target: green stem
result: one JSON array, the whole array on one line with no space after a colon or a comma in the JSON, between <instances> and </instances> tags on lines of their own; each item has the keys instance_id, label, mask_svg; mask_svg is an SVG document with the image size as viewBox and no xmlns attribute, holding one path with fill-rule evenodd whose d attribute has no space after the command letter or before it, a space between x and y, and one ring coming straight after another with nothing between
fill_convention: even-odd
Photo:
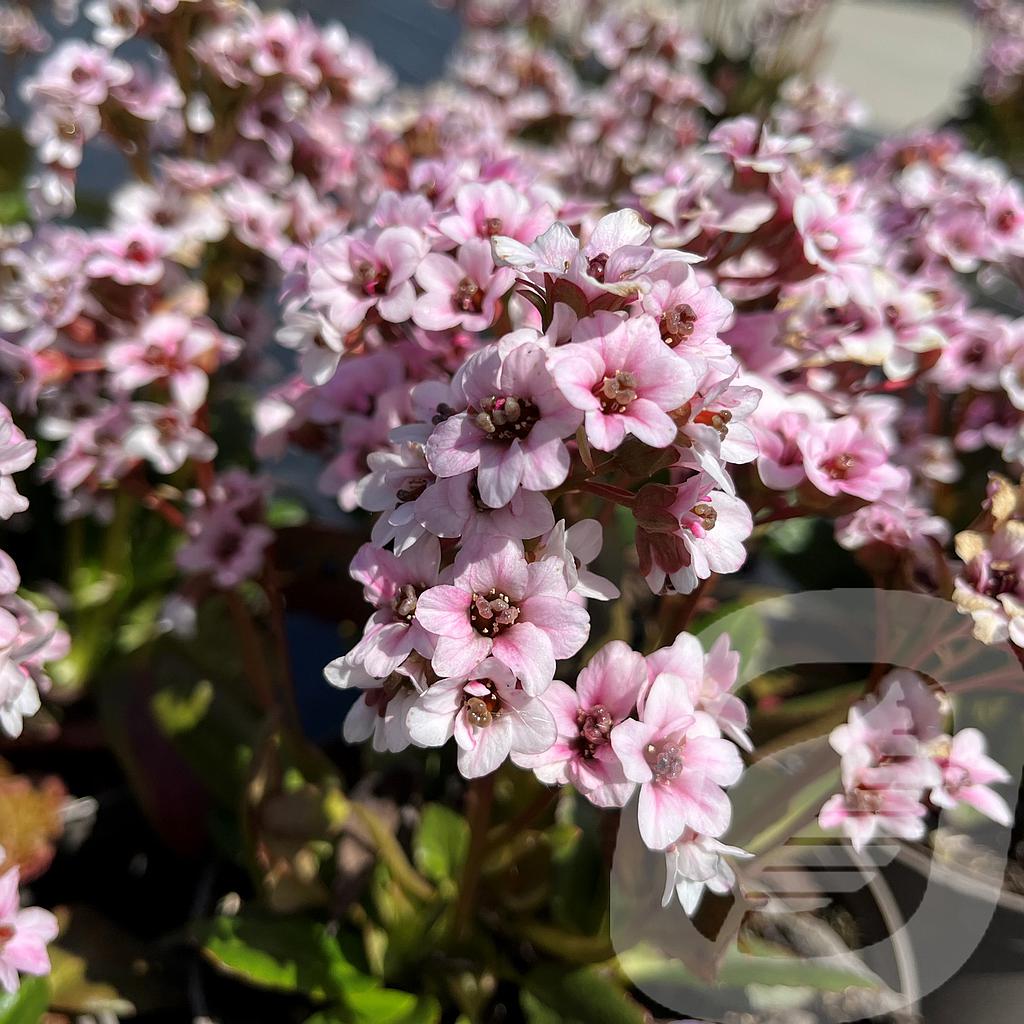
<instances>
[{"instance_id":1,"label":"green stem","mask_svg":"<svg viewBox=\"0 0 1024 1024\"><path fill-rule=\"evenodd\" d=\"M396 837L380 818L364 804L353 802L350 806L351 812L364 827L368 833L381 859L397 883L411 896L426 903L435 897L436 892L432 885L417 872L409 861Z\"/></svg>"}]
</instances>

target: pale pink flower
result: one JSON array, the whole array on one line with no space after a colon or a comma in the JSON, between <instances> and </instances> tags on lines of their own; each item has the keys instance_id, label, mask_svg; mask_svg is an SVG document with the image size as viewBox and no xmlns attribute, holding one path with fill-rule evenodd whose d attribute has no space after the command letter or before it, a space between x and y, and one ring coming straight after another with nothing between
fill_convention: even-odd
<instances>
[{"instance_id":1,"label":"pale pink flower","mask_svg":"<svg viewBox=\"0 0 1024 1024\"><path fill-rule=\"evenodd\" d=\"M570 457L563 439L573 435L583 416L568 403L556 387L546 366L545 351L528 339L505 353L496 345L471 358L460 373L462 393L467 409L438 423L425 445L428 464L439 477L451 477L476 469L478 491L483 502L494 509L508 504L520 486L532 491L545 491L561 485L569 471ZM533 332L520 332L529 337Z\"/></svg>"},{"instance_id":2,"label":"pale pink flower","mask_svg":"<svg viewBox=\"0 0 1024 1024\"><path fill-rule=\"evenodd\" d=\"M24 511L28 506L28 501L18 492L11 475L30 467L36 458L36 445L34 441L29 440L15 424L9 410L0 403L0 520L8 519L16 513Z\"/></svg>"},{"instance_id":3,"label":"pale pink flower","mask_svg":"<svg viewBox=\"0 0 1024 1024\"><path fill-rule=\"evenodd\" d=\"M554 527L554 516L550 502L543 493L519 487L501 508L493 508L482 501L474 473L465 473L457 476L440 479L427 487L416 501L413 512L420 524L437 537L461 537L464 543L494 535L523 541L537 537Z\"/></svg>"},{"instance_id":4,"label":"pale pink flower","mask_svg":"<svg viewBox=\"0 0 1024 1024\"><path fill-rule=\"evenodd\" d=\"M666 882L661 905L666 908L675 896L686 914L691 917L696 911L706 889L718 895L726 895L731 892L736 880L734 870L726 858L750 859L753 855L739 848L726 845L711 836L701 835L687 829L681 838L666 849Z\"/></svg>"},{"instance_id":5,"label":"pale pink flower","mask_svg":"<svg viewBox=\"0 0 1024 1024\"><path fill-rule=\"evenodd\" d=\"M21 908L19 897L20 871L15 865L0 876L0 987L7 993L17 992L20 986L19 973L40 977L49 974L51 967L46 947L58 936L58 923L53 914L40 908ZM0 850L0 861L5 856Z\"/></svg>"},{"instance_id":6,"label":"pale pink flower","mask_svg":"<svg viewBox=\"0 0 1024 1024\"><path fill-rule=\"evenodd\" d=\"M192 319L179 313L160 313L144 321L137 337L114 342L107 348L105 356L114 389L130 393L158 380L167 382L173 400L186 412L194 413L204 404L208 392L209 376L222 361L237 355L241 346L237 339L226 338L208 321Z\"/></svg>"},{"instance_id":7,"label":"pale pink flower","mask_svg":"<svg viewBox=\"0 0 1024 1024\"><path fill-rule=\"evenodd\" d=\"M447 238L459 245L476 238L489 240L494 235L505 235L521 241L532 240L552 224L555 216L547 203L535 203L504 180L486 182L470 182L461 186L455 194L454 212L440 219L437 229Z\"/></svg>"},{"instance_id":8,"label":"pale pink flower","mask_svg":"<svg viewBox=\"0 0 1024 1024\"><path fill-rule=\"evenodd\" d=\"M385 322L402 323L411 317L416 297L412 277L429 248L422 234L409 227L394 226L382 229L326 238L316 243L310 250L308 268L310 294L315 304L324 310L324 316L334 332L342 337L360 326L373 308Z\"/></svg>"},{"instance_id":9,"label":"pale pink flower","mask_svg":"<svg viewBox=\"0 0 1024 1024\"><path fill-rule=\"evenodd\" d=\"M619 596L619 589L608 580L590 571L588 566L601 552L603 544L603 528L596 519L583 519L567 527L565 520L561 520L550 528L534 548L531 555L533 559L555 557L561 560L565 568L565 578L570 591L570 598L581 602L587 599L604 600L613 600Z\"/></svg>"},{"instance_id":10,"label":"pale pink flower","mask_svg":"<svg viewBox=\"0 0 1024 1024\"><path fill-rule=\"evenodd\" d=\"M358 689L363 691L346 716L343 726L343 738L352 745L371 738L374 751L396 753L407 748L412 741L407 724L409 712L432 679L427 665L415 655L410 656L405 662L384 678L374 677L349 654L327 665L324 670L326 681L341 689Z\"/></svg>"},{"instance_id":11,"label":"pale pink flower","mask_svg":"<svg viewBox=\"0 0 1024 1024\"><path fill-rule=\"evenodd\" d=\"M611 730L629 717L633 710L641 687L648 680L644 658L621 641L611 641L597 652L578 676L575 689L556 679L540 698L552 713L558 732L557 737L545 751L531 757L512 756L519 767L532 768L538 779L549 785L571 784L594 804L603 807L623 807L636 786L626 778L610 740Z\"/></svg>"},{"instance_id":12,"label":"pale pink flower","mask_svg":"<svg viewBox=\"0 0 1024 1024\"><path fill-rule=\"evenodd\" d=\"M878 433L866 428L855 416L847 416L834 421L810 423L797 440L803 459L804 471L809 481L820 491L833 497L846 494L872 501L878 499L885 491L900 490L907 478L907 470L891 465L888 447Z\"/></svg>"},{"instance_id":13,"label":"pale pink flower","mask_svg":"<svg viewBox=\"0 0 1024 1024\"><path fill-rule=\"evenodd\" d=\"M681 632L671 645L655 651L646 657L648 679L638 699L638 708L642 711L650 685L660 674L667 673L684 680L695 708L708 714L723 733L744 749L751 750L752 744L747 734L748 714L746 705L732 692L736 685L740 662L739 653L731 649L728 634L721 635L706 654L699 639L686 632Z\"/></svg>"},{"instance_id":14,"label":"pale pink flower","mask_svg":"<svg viewBox=\"0 0 1024 1024\"><path fill-rule=\"evenodd\" d=\"M611 313L599 313L580 324L574 333L573 344L558 350L552 361L552 373L558 387L569 403L584 412L586 433L592 446L603 451L613 451L631 434L652 447L665 448L675 440L678 426L669 414L694 395L696 380L690 365L667 350L661 339L656 321L648 315L626 321Z\"/></svg>"},{"instance_id":15,"label":"pale pink flower","mask_svg":"<svg viewBox=\"0 0 1024 1024\"><path fill-rule=\"evenodd\" d=\"M1013 823L1014 817L1005 799L990 788L990 784L1010 782L1010 773L985 753L986 743L984 735L975 728L967 728L955 734L952 738L942 737L929 745L928 751L935 759L941 774L941 783L930 790L930 799L936 806L948 808L964 802L1002 826L1009 828Z\"/></svg>"},{"instance_id":16,"label":"pale pink flower","mask_svg":"<svg viewBox=\"0 0 1024 1024\"><path fill-rule=\"evenodd\" d=\"M363 545L352 561L349 571L352 577L363 585L365 598L376 610L367 623L363 636L350 653L351 660L362 664L372 676L383 678L394 672L413 650L428 660L434 653L433 639L416 618L419 595L439 582L440 548L436 538L424 536L399 556L370 544Z\"/></svg>"},{"instance_id":17,"label":"pale pink flower","mask_svg":"<svg viewBox=\"0 0 1024 1024\"><path fill-rule=\"evenodd\" d=\"M553 679L556 659L572 657L583 645L589 633L589 618L585 610L567 599L568 591L561 562L557 558L527 563L520 543L505 539L485 547L482 543L463 550L455 561L452 583L429 588L419 598L416 611L417 622L438 638L432 661L434 670L441 676L460 676L491 655L512 670L530 694L540 694Z\"/></svg>"},{"instance_id":18,"label":"pale pink flower","mask_svg":"<svg viewBox=\"0 0 1024 1024\"><path fill-rule=\"evenodd\" d=\"M672 534L663 533L653 534L641 529L636 533L641 570L653 592L660 594L668 577L676 592L684 594L692 592L700 581L715 573L725 574L737 571L747 559L744 543L754 529L750 510L742 499L714 487L714 482L704 474L697 474L676 489L675 497L665 511L678 522L678 529Z\"/></svg>"},{"instance_id":19,"label":"pale pink flower","mask_svg":"<svg viewBox=\"0 0 1024 1024\"><path fill-rule=\"evenodd\" d=\"M410 736L417 745L431 747L442 746L454 735L458 749L458 768L465 778L478 778L494 772L510 755L538 755L553 744L557 738L556 726L548 708L542 700L517 687L515 674L504 664L493 658L487 658L460 677L443 679L431 685L409 710L407 720Z\"/></svg>"},{"instance_id":20,"label":"pale pink flower","mask_svg":"<svg viewBox=\"0 0 1024 1024\"><path fill-rule=\"evenodd\" d=\"M190 539L177 552L177 565L186 573L209 576L216 586L225 590L232 590L246 580L255 578L263 568L266 550L273 541L273 532L264 524L243 522L229 507L213 506L194 517L189 525Z\"/></svg>"},{"instance_id":21,"label":"pale pink flower","mask_svg":"<svg viewBox=\"0 0 1024 1024\"><path fill-rule=\"evenodd\" d=\"M497 318L499 300L508 292L514 282L514 272L507 268L495 268L490 245L484 239L473 238L461 245L455 258L439 253L432 253L424 257L416 269L416 281L425 291L417 298L411 312L412 318L417 325L428 330L445 330L461 326L468 331L479 332L489 327Z\"/></svg>"},{"instance_id":22,"label":"pale pink flower","mask_svg":"<svg viewBox=\"0 0 1024 1024\"><path fill-rule=\"evenodd\" d=\"M109 233L94 235L90 254L85 265L85 272L92 278L108 278L121 285L155 285L164 274L164 254L167 248L167 238L162 232L147 224L142 223Z\"/></svg>"},{"instance_id":23,"label":"pale pink flower","mask_svg":"<svg viewBox=\"0 0 1024 1024\"><path fill-rule=\"evenodd\" d=\"M718 337L732 318L734 306L711 284L703 284L690 265L679 261L664 263L648 276L648 290L641 296L640 308L658 321L661 336L665 344L690 363L699 378L711 367L725 377L736 367L729 345Z\"/></svg>"},{"instance_id":24,"label":"pale pink flower","mask_svg":"<svg viewBox=\"0 0 1024 1024\"><path fill-rule=\"evenodd\" d=\"M910 840L918 840L924 837L926 808L920 800L920 786L903 781L897 772L876 768L870 778L860 778L857 771L869 768L862 753L857 758L843 761L844 792L830 798L819 813L818 822L822 829L842 828L856 850L860 851L878 834Z\"/></svg>"},{"instance_id":25,"label":"pale pink flower","mask_svg":"<svg viewBox=\"0 0 1024 1024\"><path fill-rule=\"evenodd\" d=\"M647 694L640 720L629 719L612 729L611 742L628 780L641 785L638 812L641 836L650 849L663 850L681 838L687 828L711 836L720 836L729 825L732 807L722 787L734 784L742 773L742 763L736 747L720 735L710 718L694 709L685 680L664 673L654 680Z\"/></svg>"}]
</instances>

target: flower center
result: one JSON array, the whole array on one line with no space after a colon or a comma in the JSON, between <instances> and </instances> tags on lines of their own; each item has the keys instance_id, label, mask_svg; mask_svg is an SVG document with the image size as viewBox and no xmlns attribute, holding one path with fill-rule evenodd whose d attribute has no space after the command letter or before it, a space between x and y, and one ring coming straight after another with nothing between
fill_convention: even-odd
<instances>
[{"instance_id":1,"label":"flower center","mask_svg":"<svg viewBox=\"0 0 1024 1024\"><path fill-rule=\"evenodd\" d=\"M607 263L609 258L608 254L600 253L590 259L587 266L587 274L598 282L604 282Z\"/></svg>"},{"instance_id":2,"label":"flower center","mask_svg":"<svg viewBox=\"0 0 1024 1024\"><path fill-rule=\"evenodd\" d=\"M620 369L613 376L604 378L601 383L595 386L593 393L600 400L602 412L606 414L614 414L623 412L631 402L637 399L637 380L635 374Z\"/></svg>"},{"instance_id":3,"label":"flower center","mask_svg":"<svg viewBox=\"0 0 1024 1024\"><path fill-rule=\"evenodd\" d=\"M360 260L355 265L354 269L356 278L366 295L378 296L386 292L390 274L386 268L379 268L367 260Z\"/></svg>"},{"instance_id":4,"label":"flower center","mask_svg":"<svg viewBox=\"0 0 1024 1024\"><path fill-rule=\"evenodd\" d=\"M470 608L470 624L480 635L494 638L517 621L520 611L508 595L493 588L485 594L473 593Z\"/></svg>"},{"instance_id":5,"label":"flower center","mask_svg":"<svg viewBox=\"0 0 1024 1024\"><path fill-rule=\"evenodd\" d=\"M879 791L857 786L851 795L850 800L853 812L865 814L878 814L883 808L883 794Z\"/></svg>"},{"instance_id":6,"label":"flower center","mask_svg":"<svg viewBox=\"0 0 1024 1024\"><path fill-rule=\"evenodd\" d=\"M660 326L662 338L671 348L692 337L697 320L697 314L690 304L680 303L665 311L662 317Z\"/></svg>"},{"instance_id":7,"label":"flower center","mask_svg":"<svg viewBox=\"0 0 1024 1024\"><path fill-rule=\"evenodd\" d=\"M723 441L728 434L728 425L731 421L732 417L732 413L727 410L714 411L710 410L703 410L694 417L694 422L712 426L719 434Z\"/></svg>"},{"instance_id":8,"label":"flower center","mask_svg":"<svg viewBox=\"0 0 1024 1024\"><path fill-rule=\"evenodd\" d=\"M645 757L653 773L655 782L667 783L675 780L681 775L684 764L682 753L682 745L669 741L658 744L649 744L645 751Z\"/></svg>"},{"instance_id":9,"label":"flower center","mask_svg":"<svg viewBox=\"0 0 1024 1024\"><path fill-rule=\"evenodd\" d=\"M0 950L2 950L6 945L16 934L13 926L9 925L0 925Z\"/></svg>"},{"instance_id":10,"label":"flower center","mask_svg":"<svg viewBox=\"0 0 1024 1024\"><path fill-rule=\"evenodd\" d=\"M612 716L605 707L598 705L588 709L580 709L577 713L577 721L579 732L579 738L578 749L581 756L587 759L593 758L598 748L607 742L613 723Z\"/></svg>"},{"instance_id":11,"label":"flower center","mask_svg":"<svg viewBox=\"0 0 1024 1024\"><path fill-rule=\"evenodd\" d=\"M705 531L713 529L717 522L717 512L713 506L708 502L702 501L693 506L690 511L700 522Z\"/></svg>"},{"instance_id":12,"label":"flower center","mask_svg":"<svg viewBox=\"0 0 1024 1024\"><path fill-rule=\"evenodd\" d=\"M415 477L407 480L396 493L396 497L400 503L404 503L416 500L425 490L429 485L430 481L428 477Z\"/></svg>"},{"instance_id":13,"label":"flower center","mask_svg":"<svg viewBox=\"0 0 1024 1024\"><path fill-rule=\"evenodd\" d=\"M951 795L956 795L963 788L971 784L971 777L969 772L961 766L948 766L944 773L944 786Z\"/></svg>"},{"instance_id":14,"label":"flower center","mask_svg":"<svg viewBox=\"0 0 1024 1024\"><path fill-rule=\"evenodd\" d=\"M452 297L453 305L458 311L481 313L484 296L484 292L475 280L467 276L460 280Z\"/></svg>"},{"instance_id":15,"label":"flower center","mask_svg":"<svg viewBox=\"0 0 1024 1024\"><path fill-rule=\"evenodd\" d=\"M418 597L421 591L411 584L408 583L399 588L393 601L393 608L397 617L407 623L412 623L416 612Z\"/></svg>"},{"instance_id":16,"label":"flower center","mask_svg":"<svg viewBox=\"0 0 1024 1024\"><path fill-rule=\"evenodd\" d=\"M498 217L489 217L484 222L483 226L485 235L489 236L493 236L501 233L503 226L502 219Z\"/></svg>"},{"instance_id":17,"label":"flower center","mask_svg":"<svg viewBox=\"0 0 1024 1024\"><path fill-rule=\"evenodd\" d=\"M828 476L833 479L842 480L847 480L856 464L856 460L854 456L848 453L841 453L831 458L824 463L822 467Z\"/></svg>"},{"instance_id":18,"label":"flower center","mask_svg":"<svg viewBox=\"0 0 1024 1024\"><path fill-rule=\"evenodd\" d=\"M1012 592L1016 590L1020 581L1018 573L1012 563L1002 561L993 562L989 568L989 577L985 591L987 595L996 597L1002 594Z\"/></svg>"},{"instance_id":19,"label":"flower center","mask_svg":"<svg viewBox=\"0 0 1024 1024\"><path fill-rule=\"evenodd\" d=\"M507 442L517 439L525 438L540 418L540 411L532 401L514 396L492 396L481 403L481 408L474 418L475 424L493 440Z\"/></svg>"},{"instance_id":20,"label":"flower center","mask_svg":"<svg viewBox=\"0 0 1024 1024\"><path fill-rule=\"evenodd\" d=\"M488 681L478 680L473 680L470 685L478 683L488 688L488 694L484 696L476 695L468 697L464 703L464 708L470 724L478 728L487 728L500 713L500 702L493 688L493 684Z\"/></svg>"}]
</instances>

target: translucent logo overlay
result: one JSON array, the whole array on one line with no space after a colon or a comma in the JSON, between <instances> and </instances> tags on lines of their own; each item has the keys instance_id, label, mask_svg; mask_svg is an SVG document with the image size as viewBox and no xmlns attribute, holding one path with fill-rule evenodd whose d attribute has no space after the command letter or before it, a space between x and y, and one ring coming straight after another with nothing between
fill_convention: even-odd
<instances>
[{"instance_id":1,"label":"translucent logo overlay","mask_svg":"<svg viewBox=\"0 0 1024 1024\"><path fill-rule=\"evenodd\" d=\"M736 864L738 880L731 899L707 897L692 922L676 901L661 907L666 856L646 850L637 832L635 802L622 813L611 879L611 937L623 969L638 990L679 1016L717 1021L804 1005L809 988L825 1005L829 1019L846 1022L881 1013L918 1012L920 999L946 982L964 965L985 935L998 901L1011 831L987 820L970 817L971 864L983 868L966 872L921 845L878 839L858 854L843 836L822 832L815 823L818 809L841 788L838 755L829 747L827 733L838 720L752 763L732 793L733 821L722 841L755 854ZM1020 664L1008 649L983 645L972 637L971 620L943 599L903 592L848 588L774 597L747 606L714 623L715 634L725 630L746 648L738 686L762 675L799 666L864 665L865 677L875 664L910 669L936 681L953 701L952 733L972 725L984 731L990 755L1009 770L1013 779L997 789L1014 806L1024 758L1024 680ZM900 906L888 881L897 859L920 880L914 907ZM943 811L933 823L943 835L965 831L957 811ZM870 933L844 937L835 923L845 919L871 922ZM756 940L740 923L756 920Z\"/></svg>"}]
</instances>

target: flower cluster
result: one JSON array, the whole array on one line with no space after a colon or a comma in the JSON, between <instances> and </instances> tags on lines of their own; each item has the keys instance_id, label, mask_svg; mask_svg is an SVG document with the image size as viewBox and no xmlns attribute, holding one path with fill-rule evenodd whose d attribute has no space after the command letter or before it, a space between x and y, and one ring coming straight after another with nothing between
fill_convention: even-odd
<instances>
[{"instance_id":1,"label":"flower cluster","mask_svg":"<svg viewBox=\"0 0 1024 1024\"><path fill-rule=\"evenodd\" d=\"M350 569L373 611L353 649L326 670L331 683L358 691L343 734L388 751L455 743L461 775L478 779L509 760L549 784L572 785L597 806L622 806L636 791L642 838L667 858L668 890L692 913L704 890L724 891L739 851L723 845L747 722L728 645L703 652L686 630L719 579L740 573L785 519L825 520L878 584L937 591L958 571L957 599L992 642L1018 641L1017 510L994 513L990 528L960 537L961 572L944 554L955 509L945 489L982 466L1024 459L1024 331L1014 318L976 306L977 286L1018 279L1024 248L1024 195L1002 166L973 154L953 132L917 132L847 158L846 134L862 111L830 82L795 75L759 94L755 111L671 5L556 4L548 0L472 0L446 83L410 95L393 92L391 76L343 28L244 3L96 0L88 5L93 41L61 44L22 82L35 165L30 191L37 224L0 235L0 394L50 448L41 468L66 517L116 522L126 500L164 518L189 595L269 578L268 485L226 465L239 448L221 425L251 418L258 460L302 454L341 509L377 517ZM872 735L843 751L848 794L828 812L866 828L855 801L902 808L891 830L914 831L942 758L884 750ZM101 227L68 227L83 148L94 139L114 145L132 172ZM595 622L592 602L618 600L619 590L599 573L624 568L629 645L613 641L580 665ZM824 6L813 0L775 0L758 17L771 68L796 27ZM0 509L18 512L23 502L7 478L25 467L32 443L0 418ZM637 624L659 601L663 649L644 658ZM20 679L57 648L12 639ZM8 611L13 639L43 629L27 612ZM263 385L252 404L236 399L247 378ZM913 778L913 800L879 780Z\"/></svg>"},{"instance_id":2,"label":"flower cluster","mask_svg":"<svg viewBox=\"0 0 1024 1024\"><path fill-rule=\"evenodd\" d=\"M829 799L820 812L819 823L823 829L842 828L858 852L878 834L916 841L925 836L928 809L946 809L965 803L1007 828L1014 820L1006 801L989 786L1010 780L1009 773L986 755L985 737L975 728L964 729L952 736L945 734L943 724L945 716L940 697L914 672L896 669L882 679L876 692L851 708L848 722L832 731L829 742L841 757L843 792Z\"/></svg>"},{"instance_id":3,"label":"flower cluster","mask_svg":"<svg viewBox=\"0 0 1024 1024\"><path fill-rule=\"evenodd\" d=\"M14 738L21 733L24 719L35 714L40 709L40 693L50 686L44 666L63 657L68 648L68 636L60 629L55 612L41 610L17 593L21 580L13 559L0 547L0 731ZM14 422L9 410L0 403L0 521L27 510L28 502L17 490L12 474L27 469L36 459L36 445L24 435Z\"/></svg>"}]
</instances>

